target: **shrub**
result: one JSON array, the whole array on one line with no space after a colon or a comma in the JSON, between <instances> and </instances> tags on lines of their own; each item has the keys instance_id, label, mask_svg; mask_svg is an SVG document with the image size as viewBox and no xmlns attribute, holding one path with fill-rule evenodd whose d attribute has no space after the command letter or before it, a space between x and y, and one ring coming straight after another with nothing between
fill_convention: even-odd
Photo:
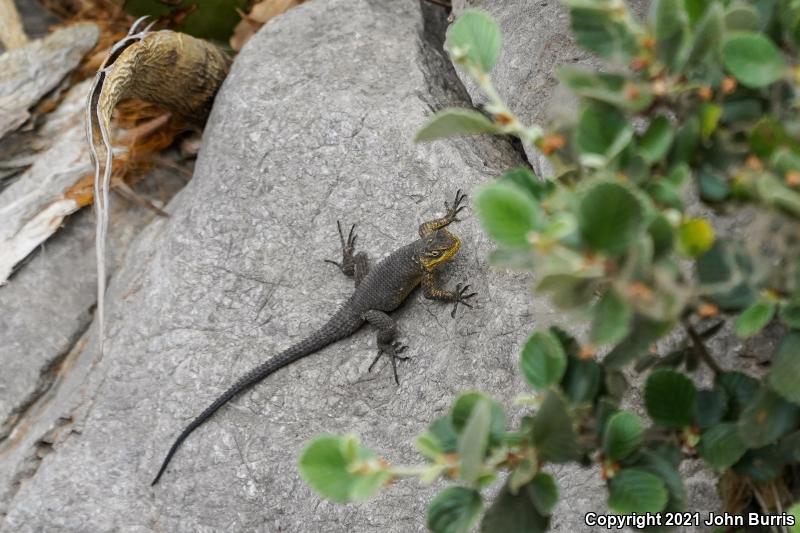
<instances>
[{"instance_id":1,"label":"shrub","mask_svg":"<svg viewBox=\"0 0 800 533\"><path fill-rule=\"evenodd\" d=\"M545 471L550 463L596 464L607 483L609 508L620 514L685 510L687 497L678 468L684 457L699 457L718 473L727 493L740 492L724 504L727 510L743 511L745 506L771 513L788 509L797 498L800 443L800 275L798 219L800 215L800 121L797 98L800 69L792 62L800 44L800 2L655 1L648 22L637 22L619 0L566 0L575 41L613 64L603 72L562 67L557 76L579 97L580 109L574 122L550 127L526 126L511 112L492 85L490 74L502 46L497 22L481 11L466 10L448 30L446 48L452 60L474 78L489 99L485 114L467 109L446 109L436 114L417 134L419 142L460 134L510 134L535 147L551 162L552 176L542 181L526 168L513 169L476 192L475 206L485 229L498 245L491 258L497 265L535 270L537 288L561 308L584 318L590 326L582 343L558 326L533 332L520 355L520 372L532 389L533 410L509 431L501 404L475 391L459 396L447 415L434 421L415 443L427 462L417 467L395 467L375 457L352 436L320 438L308 446L301 459L301 474L316 491L338 501L366 497L397 477L413 475L428 484L441 476L454 482L429 504L428 525L434 532L466 532L482 517L482 531L545 531L558 496L556 481ZM706 343L729 319L741 339L756 335L770 322L780 340L763 377L720 368ZM619 407L626 383L623 370L646 372L642 409L649 421ZM769 220L740 235L722 235L702 213L714 211L729 217L745 210L749 221ZM714 374L713 385L699 388L689 376L703 364ZM485 505L480 490L503 479L501 490Z\"/></svg>"}]
</instances>

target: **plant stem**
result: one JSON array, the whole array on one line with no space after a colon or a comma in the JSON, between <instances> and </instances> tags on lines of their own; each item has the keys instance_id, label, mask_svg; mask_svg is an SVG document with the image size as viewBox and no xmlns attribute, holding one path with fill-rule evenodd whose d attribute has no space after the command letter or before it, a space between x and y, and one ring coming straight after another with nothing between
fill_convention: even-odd
<instances>
[{"instance_id":1,"label":"plant stem","mask_svg":"<svg viewBox=\"0 0 800 533\"><path fill-rule=\"evenodd\" d=\"M686 318L683 322L684 327L692 342L692 348L696 355L713 371L715 375L724 372L724 371L714 359L706 347L702 338Z\"/></svg>"}]
</instances>

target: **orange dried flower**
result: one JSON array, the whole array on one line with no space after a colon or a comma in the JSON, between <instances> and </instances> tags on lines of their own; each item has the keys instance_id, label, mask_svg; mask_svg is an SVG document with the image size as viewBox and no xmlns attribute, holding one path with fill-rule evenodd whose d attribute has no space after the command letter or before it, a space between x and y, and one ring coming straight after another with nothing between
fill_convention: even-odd
<instances>
[{"instance_id":1,"label":"orange dried flower","mask_svg":"<svg viewBox=\"0 0 800 533\"><path fill-rule=\"evenodd\" d=\"M710 86L704 85L698 89L698 94L700 98L704 101L710 101L713 96L713 92Z\"/></svg>"},{"instance_id":2,"label":"orange dried flower","mask_svg":"<svg viewBox=\"0 0 800 533\"><path fill-rule=\"evenodd\" d=\"M737 84L736 80L733 77L727 76L722 80L721 87L723 94L730 94L736 90Z\"/></svg>"},{"instance_id":3,"label":"orange dried flower","mask_svg":"<svg viewBox=\"0 0 800 533\"><path fill-rule=\"evenodd\" d=\"M540 144L540 149L542 153L548 156L565 146L566 140L563 135L557 134L551 134L544 136Z\"/></svg>"},{"instance_id":4,"label":"orange dried flower","mask_svg":"<svg viewBox=\"0 0 800 533\"><path fill-rule=\"evenodd\" d=\"M719 308L715 305L711 303L705 303L700 304L696 311L697 315L702 318L708 318L716 316L719 314Z\"/></svg>"}]
</instances>

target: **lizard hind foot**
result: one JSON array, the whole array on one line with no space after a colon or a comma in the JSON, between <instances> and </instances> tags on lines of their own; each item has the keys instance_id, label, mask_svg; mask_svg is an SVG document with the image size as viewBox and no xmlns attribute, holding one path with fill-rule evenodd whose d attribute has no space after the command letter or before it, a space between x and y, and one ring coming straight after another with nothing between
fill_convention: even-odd
<instances>
[{"instance_id":1,"label":"lizard hind foot","mask_svg":"<svg viewBox=\"0 0 800 533\"><path fill-rule=\"evenodd\" d=\"M378 353L368 368L368 372L371 372L374 366L383 355L390 357L392 364L394 378L397 385L399 385L399 378L398 378L396 362L398 360L409 360L408 356L399 355L409 347L397 341L395 342L379 345L379 349Z\"/></svg>"},{"instance_id":2,"label":"lizard hind foot","mask_svg":"<svg viewBox=\"0 0 800 533\"><path fill-rule=\"evenodd\" d=\"M352 276L354 272L355 256L354 252L357 236L354 232L356 224L352 224L346 239L343 232L341 222L337 219L337 228L341 245L342 261L340 262L329 259L324 259L324 262L336 265L345 275Z\"/></svg>"}]
</instances>

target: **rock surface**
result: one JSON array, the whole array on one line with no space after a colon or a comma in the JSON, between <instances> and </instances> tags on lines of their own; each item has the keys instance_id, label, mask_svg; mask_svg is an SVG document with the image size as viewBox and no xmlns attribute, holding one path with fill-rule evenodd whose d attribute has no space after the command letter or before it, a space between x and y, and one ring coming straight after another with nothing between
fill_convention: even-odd
<instances>
[{"instance_id":1,"label":"rock surface","mask_svg":"<svg viewBox=\"0 0 800 533\"><path fill-rule=\"evenodd\" d=\"M455 228L465 241L461 254L445 274L448 286L468 278L480 294L479 308L450 319L449 308L414 295L396 315L413 360L400 366L401 385L396 387L386 364L366 372L375 350L374 332L367 329L279 372L229 405L184 444L161 483L153 489L148 486L171 440L184 424L243 372L319 326L352 289L352 283L321 259L337 257L336 220L359 223L359 244L376 259L414 238L419 221L441 214L442 203L460 188L469 189L522 162L510 144L495 138L461 139L418 146L410 140L433 110L469 102L440 48L442 10L415 2L370 2L363 0L309 2L270 22L246 45L216 100L193 181L171 204L172 218L153 222L140 236L110 288L107 349L100 359L92 339L77 357L89 371L86 382L61 403L65 410L59 431L46 436L48 452L23 481L7 509L2 531L23 531L423 531L426 505L439 487L420 489L415 481L399 483L368 503L342 506L319 500L299 478L295 463L304 443L319 432L358 432L366 443L398 464L419 460L411 441L463 389L480 388L510 402L523 387L516 369L519 346L535 323L550 319L551 309L532 304L525 277L492 272L485 261L491 246L472 216Z\"/></svg>"},{"instance_id":2,"label":"rock surface","mask_svg":"<svg viewBox=\"0 0 800 533\"><path fill-rule=\"evenodd\" d=\"M18 487L18 481L28 476L42 451L42 442L63 417L69 417L69 396L81 386L88 370L82 362L75 362L84 342L79 342L90 326L96 300L95 237L93 212L88 208L70 217L56 235L31 256L6 285L0 288L0 367L3 371L0 375L0 519ZM115 270L126 247L154 214L139 207L133 207L125 200L112 196L112 225L109 236L110 271ZM157 202L160 197L170 197L184 182L157 168L135 187L138 193Z\"/></svg>"},{"instance_id":3,"label":"rock surface","mask_svg":"<svg viewBox=\"0 0 800 533\"><path fill-rule=\"evenodd\" d=\"M33 41L22 47L0 55L0 72L5 73L0 81L0 138L22 125L29 116L28 109L59 84L63 78L77 66L82 58L94 45L97 40L99 31L94 24L80 23L57 30L43 39Z\"/></svg>"}]
</instances>

